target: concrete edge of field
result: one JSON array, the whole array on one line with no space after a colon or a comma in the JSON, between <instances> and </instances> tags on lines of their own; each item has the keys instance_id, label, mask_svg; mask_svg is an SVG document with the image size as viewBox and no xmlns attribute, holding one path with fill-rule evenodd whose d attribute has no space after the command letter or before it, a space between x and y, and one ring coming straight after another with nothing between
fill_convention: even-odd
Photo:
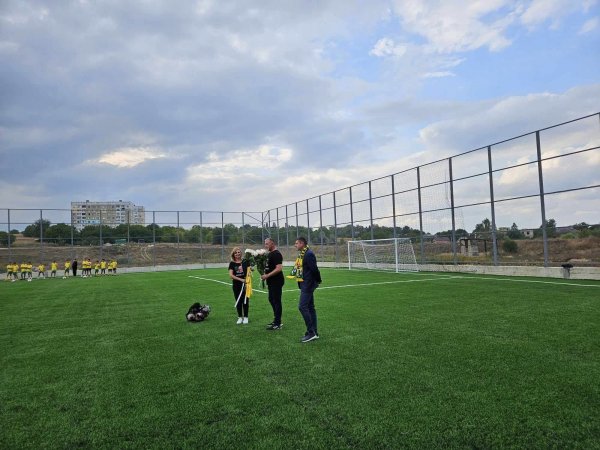
<instances>
[{"instance_id":1,"label":"concrete edge of field","mask_svg":"<svg viewBox=\"0 0 600 450\"><path fill-rule=\"evenodd\" d=\"M577 279L600 280L600 268L594 267L575 267L568 269L561 267L512 266L457 265L424 264L419 266L419 270L425 272L473 273L478 274L512 276L543 277L550 278ZM225 270L227 264L219 263L212 263L210 264L169 265L138 267L119 268L119 273L131 273L152 272L175 271L194 270L201 269L222 268ZM337 268L343 269L348 267L347 266L334 263L323 262L318 264L322 267ZM293 262L285 262L284 266L288 267L293 266Z\"/></svg>"}]
</instances>

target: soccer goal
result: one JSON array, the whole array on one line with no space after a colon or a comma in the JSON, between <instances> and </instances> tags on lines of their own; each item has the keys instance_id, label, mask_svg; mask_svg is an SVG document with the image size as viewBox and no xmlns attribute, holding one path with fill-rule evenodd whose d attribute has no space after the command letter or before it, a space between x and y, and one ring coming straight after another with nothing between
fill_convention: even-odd
<instances>
[{"instance_id":1,"label":"soccer goal","mask_svg":"<svg viewBox=\"0 0 600 450\"><path fill-rule=\"evenodd\" d=\"M387 270L398 272L405 271L409 271L414 272L419 270L411 240L408 238L392 238L392 239L358 240L348 242L348 253L349 269L364 269Z\"/></svg>"}]
</instances>

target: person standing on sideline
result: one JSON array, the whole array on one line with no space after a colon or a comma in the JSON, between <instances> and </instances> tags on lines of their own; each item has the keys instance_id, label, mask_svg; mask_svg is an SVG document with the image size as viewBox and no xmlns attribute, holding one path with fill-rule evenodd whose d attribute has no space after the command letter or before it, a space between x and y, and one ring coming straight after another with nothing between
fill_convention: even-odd
<instances>
[{"instance_id":1,"label":"person standing on sideline","mask_svg":"<svg viewBox=\"0 0 600 450\"><path fill-rule=\"evenodd\" d=\"M55 279L58 266L58 265L56 261L57 260L53 260L51 264L51 272L50 277Z\"/></svg>"},{"instance_id":2,"label":"person standing on sideline","mask_svg":"<svg viewBox=\"0 0 600 450\"><path fill-rule=\"evenodd\" d=\"M261 277L262 280L266 280L268 288L268 298L273 310L274 316L273 322L267 326L267 330L277 330L281 329L282 325L281 319L282 315L282 290L285 280L283 273L283 257L281 253L277 248L276 243L272 238L265 238L264 245L269 252L265 267L265 273Z\"/></svg>"},{"instance_id":3,"label":"person standing on sideline","mask_svg":"<svg viewBox=\"0 0 600 450\"><path fill-rule=\"evenodd\" d=\"M65 278L69 276L70 274L71 265L71 261L70 260L66 260L64 264L64 275L63 275Z\"/></svg>"},{"instance_id":4,"label":"person standing on sideline","mask_svg":"<svg viewBox=\"0 0 600 450\"><path fill-rule=\"evenodd\" d=\"M77 277L77 270L78 264L77 259L73 259L72 263L71 264L72 271L73 277Z\"/></svg>"},{"instance_id":5,"label":"person standing on sideline","mask_svg":"<svg viewBox=\"0 0 600 450\"><path fill-rule=\"evenodd\" d=\"M314 292L321 282L320 272L317 265L316 257L313 251L309 249L306 238L299 236L295 242L295 246L299 253L295 266L296 277L300 291L299 310L306 324L306 334L301 338L301 342L305 343L319 338L317 326L317 316L314 304Z\"/></svg>"},{"instance_id":6,"label":"person standing on sideline","mask_svg":"<svg viewBox=\"0 0 600 450\"><path fill-rule=\"evenodd\" d=\"M236 301L235 305L237 310L238 316L237 324L248 324L249 300L246 296L245 287L245 279L248 268L248 263L242 259L242 250L238 247L234 247L231 253L231 260L228 267L229 275L232 280L232 285L234 297Z\"/></svg>"}]
</instances>

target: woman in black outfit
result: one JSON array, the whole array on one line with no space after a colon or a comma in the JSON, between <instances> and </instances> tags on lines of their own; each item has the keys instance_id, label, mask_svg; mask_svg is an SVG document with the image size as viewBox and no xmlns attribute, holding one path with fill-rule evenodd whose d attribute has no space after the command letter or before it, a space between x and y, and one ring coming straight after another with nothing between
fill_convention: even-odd
<instances>
[{"instance_id":1,"label":"woman in black outfit","mask_svg":"<svg viewBox=\"0 0 600 450\"><path fill-rule=\"evenodd\" d=\"M228 268L230 277L232 280L232 287L238 315L237 324L248 324L249 299L245 296L245 279L248 268L247 262L242 260L242 250L238 247L234 247L231 253L231 260Z\"/></svg>"}]
</instances>

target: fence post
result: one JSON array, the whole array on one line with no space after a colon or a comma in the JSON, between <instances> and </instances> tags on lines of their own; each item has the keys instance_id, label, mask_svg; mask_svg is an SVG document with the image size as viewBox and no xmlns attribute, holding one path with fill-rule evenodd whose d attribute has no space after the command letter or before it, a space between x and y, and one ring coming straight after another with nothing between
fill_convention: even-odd
<instances>
[{"instance_id":1,"label":"fence post","mask_svg":"<svg viewBox=\"0 0 600 450\"><path fill-rule=\"evenodd\" d=\"M73 215L73 211L72 208L70 212L71 220L70 226L71 234L71 259L75 258L74 257L74 234Z\"/></svg>"},{"instance_id":2,"label":"fence post","mask_svg":"<svg viewBox=\"0 0 600 450\"><path fill-rule=\"evenodd\" d=\"M286 251L288 254L289 257L289 221L288 210L288 206L286 203L285 208L285 215L286 235Z\"/></svg>"},{"instance_id":3,"label":"fence post","mask_svg":"<svg viewBox=\"0 0 600 450\"><path fill-rule=\"evenodd\" d=\"M323 254L323 229L322 208L322 197L323 196L319 195L319 232L321 248L321 254Z\"/></svg>"},{"instance_id":4,"label":"fence post","mask_svg":"<svg viewBox=\"0 0 600 450\"><path fill-rule=\"evenodd\" d=\"M10 209L7 209L8 230L8 248L9 258L9 262L12 262L13 258L12 254L11 237L11 226L10 213Z\"/></svg>"},{"instance_id":5,"label":"fence post","mask_svg":"<svg viewBox=\"0 0 600 450\"><path fill-rule=\"evenodd\" d=\"M548 267L548 253L547 230L547 226L545 206L545 197L543 179L543 173L541 151L540 134L539 129L536 133L536 145L537 149L538 171L539 182L540 202L542 221L543 250L544 256L544 267Z\"/></svg>"},{"instance_id":6,"label":"fence post","mask_svg":"<svg viewBox=\"0 0 600 450\"><path fill-rule=\"evenodd\" d=\"M152 228L153 234L153 266L155 270L156 268L156 226L155 211L153 211L153 222Z\"/></svg>"},{"instance_id":7,"label":"fence post","mask_svg":"<svg viewBox=\"0 0 600 450\"><path fill-rule=\"evenodd\" d=\"M222 210L221 215L221 262L225 262L225 252L224 233L224 213Z\"/></svg>"},{"instance_id":8,"label":"fence post","mask_svg":"<svg viewBox=\"0 0 600 450\"><path fill-rule=\"evenodd\" d=\"M298 204L299 203L295 202L295 209L296 227L296 241L299 236L299 227L298 208Z\"/></svg>"},{"instance_id":9,"label":"fence post","mask_svg":"<svg viewBox=\"0 0 600 450\"><path fill-rule=\"evenodd\" d=\"M44 210L40 209L40 262L44 260L44 253L43 234L43 211Z\"/></svg>"},{"instance_id":10,"label":"fence post","mask_svg":"<svg viewBox=\"0 0 600 450\"><path fill-rule=\"evenodd\" d=\"M199 232L200 248L200 259L203 264L204 264L204 268L206 268L206 263L203 258L203 224L202 211L200 211L199 214L199 222L200 228Z\"/></svg>"},{"instance_id":11,"label":"fence post","mask_svg":"<svg viewBox=\"0 0 600 450\"><path fill-rule=\"evenodd\" d=\"M420 165L417 169L417 184L418 198L419 218L420 240L421 265L424 263L424 251L423 228L422 205L421 187L420 172Z\"/></svg>"},{"instance_id":12,"label":"fence post","mask_svg":"<svg viewBox=\"0 0 600 450\"><path fill-rule=\"evenodd\" d=\"M277 207L276 210L276 221L277 239L277 245L280 245L280 232L279 213L279 207Z\"/></svg>"},{"instance_id":13,"label":"fence post","mask_svg":"<svg viewBox=\"0 0 600 450\"><path fill-rule=\"evenodd\" d=\"M368 182L369 195L369 199L370 219L370 232L371 240L375 239L374 238L373 221L372 195L372 181Z\"/></svg>"},{"instance_id":14,"label":"fence post","mask_svg":"<svg viewBox=\"0 0 600 450\"><path fill-rule=\"evenodd\" d=\"M488 172L490 192L491 222L492 251L493 258L493 262L494 266L498 266L497 234L496 231L495 208L495 201L493 181L493 169L491 151L491 146L488 146Z\"/></svg>"},{"instance_id":15,"label":"fence post","mask_svg":"<svg viewBox=\"0 0 600 450\"><path fill-rule=\"evenodd\" d=\"M334 229L334 260L337 265L338 262L338 257L337 226L337 222L336 191L333 191L333 207Z\"/></svg>"},{"instance_id":16,"label":"fence post","mask_svg":"<svg viewBox=\"0 0 600 450\"><path fill-rule=\"evenodd\" d=\"M311 243L310 221L310 216L309 201L310 200L306 199L306 208L307 228L307 239L308 243Z\"/></svg>"},{"instance_id":17,"label":"fence post","mask_svg":"<svg viewBox=\"0 0 600 450\"><path fill-rule=\"evenodd\" d=\"M102 232L103 222L102 213L102 209L100 209L99 212L100 221L99 230L99 237L100 253L100 257L102 260L103 250L103 236Z\"/></svg>"},{"instance_id":18,"label":"fence post","mask_svg":"<svg viewBox=\"0 0 600 450\"><path fill-rule=\"evenodd\" d=\"M456 232L455 209L454 197L453 186L453 172L452 157L448 158L449 170L450 197L451 211L451 220L452 224L451 239L452 246L453 262L456 267L458 262L457 260L456 239Z\"/></svg>"},{"instance_id":19,"label":"fence post","mask_svg":"<svg viewBox=\"0 0 600 450\"><path fill-rule=\"evenodd\" d=\"M353 205L352 190L352 186L350 186L349 189L349 193L350 211L350 215L351 235L351 240L355 240L354 229L353 210Z\"/></svg>"},{"instance_id":20,"label":"fence post","mask_svg":"<svg viewBox=\"0 0 600 450\"><path fill-rule=\"evenodd\" d=\"M394 175L390 175L391 181L392 196L391 194L392 201L393 224L393 237L394 239L397 237L396 226L397 228L396 216L395 195L395 188Z\"/></svg>"}]
</instances>

